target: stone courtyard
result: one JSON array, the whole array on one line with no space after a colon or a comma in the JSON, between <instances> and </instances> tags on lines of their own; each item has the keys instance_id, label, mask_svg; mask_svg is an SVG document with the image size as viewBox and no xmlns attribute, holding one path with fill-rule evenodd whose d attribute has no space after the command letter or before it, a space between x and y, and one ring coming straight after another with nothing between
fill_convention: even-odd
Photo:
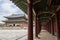
<instances>
[{"instance_id":1,"label":"stone courtyard","mask_svg":"<svg viewBox=\"0 0 60 40\"><path fill-rule=\"evenodd\" d=\"M25 40L27 37L27 30L20 29L22 30L0 30L0 40Z\"/></svg>"},{"instance_id":2,"label":"stone courtyard","mask_svg":"<svg viewBox=\"0 0 60 40\"><path fill-rule=\"evenodd\" d=\"M27 40L27 31L28 33L27 29L22 29L20 30L0 30L0 40ZM37 35L41 38L40 39L36 38L33 39L35 40L57 40L57 37L55 36L51 36L53 35L44 30L43 29L39 35Z\"/></svg>"}]
</instances>

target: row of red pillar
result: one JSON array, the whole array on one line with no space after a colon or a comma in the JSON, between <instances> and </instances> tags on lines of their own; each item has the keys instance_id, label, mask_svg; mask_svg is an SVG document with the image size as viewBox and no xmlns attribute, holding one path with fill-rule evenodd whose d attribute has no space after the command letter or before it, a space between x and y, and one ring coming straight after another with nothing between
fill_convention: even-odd
<instances>
[{"instance_id":1,"label":"row of red pillar","mask_svg":"<svg viewBox=\"0 0 60 40\"><path fill-rule=\"evenodd\" d=\"M38 35L40 33L41 29L41 22L40 24L39 19L36 14L35 19L35 35L38 39L39 38Z\"/></svg>"},{"instance_id":2,"label":"row of red pillar","mask_svg":"<svg viewBox=\"0 0 60 40\"><path fill-rule=\"evenodd\" d=\"M33 9L32 1L34 0L27 0L28 4L28 40L33 40L33 14L32 7ZM56 26L57 30L57 34L58 40L60 40L60 17L59 19L60 13L60 9L57 13L56 11L56 20L57 28ZM51 20L48 25L47 28L48 32L49 32L54 35L54 27L55 29L53 21ZM40 30L38 29L40 25L39 24L38 19L37 21L38 17L36 17L36 30L35 28L36 32L36 37L38 37L38 34Z\"/></svg>"},{"instance_id":3,"label":"row of red pillar","mask_svg":"<svg viewBox=\"0 0 60 40\"><path fill-rule=\"evenodd\" d=\"M57 40L60 40L60 10L58 11L54 14L56 14L54 17L56 18L54 19L53 18L52 16L51 20L48 22L47 27L47 31L53 35L55 35L56 32ZM56 21L52 21L54 20L55 20Z\"/></svg>"},{"instance_id":4,"label":"row of red pillar","mask_svg":"<svg viewBox=\"0 0 60 40\"><path fill-rule=\"evenodd\" d=\"M32 0L27 0L28 6L28 40L33 40L33 35L34 37L33 32L33 12L32 7L33 9ZM37 38L39 33L41 29L40 25L41 26L38 20L38 18L36 14L35 16L35 24L36 22L35 27L36 25L35 30L35 35Z\"/></svg>"},{"instance_id":5,"label":"row of red pillar","mask_svg":"<svg viewBox=\"0 0 60 40\"><path fill-rule=\"evenodd\" d=\"M58 40L60 40L60 8L59 11L56 12L56 17L57 29L57 36Z\"/></svg>"},{"instance_id":6,"label":"row of red pillar","mask_svg":"<svg viewBox=\"0 0 60 40\"><path fill-rule=\"evenodd\" d=\"M47 31L53 35L54 35L54 28L55 30L54 26L53 17L47 24Z\"/></svg>"}]
</instances>

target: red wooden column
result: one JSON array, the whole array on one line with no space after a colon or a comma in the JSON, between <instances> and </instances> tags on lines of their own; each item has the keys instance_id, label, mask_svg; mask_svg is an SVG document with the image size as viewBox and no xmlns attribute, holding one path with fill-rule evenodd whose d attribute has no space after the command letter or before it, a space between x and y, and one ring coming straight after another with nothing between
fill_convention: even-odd
<instances>
[{"instance_id":1,"label":"red wooden column","mask_svg":"<svg viewBox=\"0 0 60 40\"><path fill-rule=\"evenodd\" d=\"M51 34L51 21L49 21L49 31Z\"/></svg>"},{"instance_id":2,"label":"red wooden column","mask_svg":"<svg viewBox=\"0 0 60 40\"><path fill-rule=\"evenodd\" d=\"M58 40L60 40L60 17L59 19L60 15L60 9L56 14L57 26L58 33L57 37L58 35Z\"/></svg>"},{"instance_id":3,"label":"red wooden column","mask_svg":"<svg viewBox=\"0 0 60 40\"><path fill-rule=\"evenodd\" d=\"M53 25L52 27L53 23L52 25L52 19L51 21L51 34L53 34Z\"/></svg>"},{"instance_id":4,"label":"red wooden column","mask_svg":"<svg viewBox=\"0 0 60 40\"><path fill-rule=\"evenodd\" d=\"M51 19L50 22L50 35L51 33L51 29L52 31L51 26Z\"/></svg>"},{"instance_id":5,"label":"red wooden column","mask_svg":"<svg viewBox=\"0 0 60 40\"><path fill-rule=\"evenodd\" d=\"M47 29L48 32L48 25L46 23Z\"/></svg>"},{"instance_id":6,"label":"red wooden column","mask_svg":"<svg viewBox=\"0 0 60 40\"><path fill-rule=\"evenodd\" d=\"M37 33L39 34L41 30L41 24L39 18L37 18Z\"/></svg>"},{"instance_id":7,"label":"red wooden column","mask_svg":"<svg viewBox=\"0 0 60 40\"><path fill-rule=\"evenodd\" d=\"M38 26L39 30L38 35L41 31L41 22L37 23L39 24L39 28Z\"/></svg>"},{"instance_id":8,"label":"red wooden column","mask_svg":"<svg viewBox=\"0 0 60 40\"><path fill-rule=\"evenodd\" d=\"M33 17L32 6L32 0L27 0L28 6L28 40L33 40Z\"/></svg>"},{"instance_id":9,"label":"red wooden column","mask_svg":"<svg viewBox=\"0 0 60 40\"><path fill-rule=\"evenodd\" d=\"M52 35L55 35L54 30L54 26L53 17L51 21L52 21Z\"/></svg>"},{"instance_id":10,"label":"red wooden column","mask_svg":"<svg viewBox=\"0 0 60 40\"><path fill-rule=\"evenodd\" d=\"M49 26L49 21L48 24L48 33L50 31Z\"/></svg>"},{"instance_id":11,"label":"red wooden column","mask_svg":"<svg viewBox=\"0 0 60 40\"><path fill-rule=\"evenodd\" d=\"M49 23L47 23L47 30L49 33Z\"/></svg>"},{"instance_id":12,"label":"red wooden column","mask_svg":"<svg viewBox=\"0 0 60 40\"><path fill-rule=\"evenodd\" d=\"M35 16L35 36L38 37L37 28L37 13Z\"/></svg>"},{"instance_id":13,"label":"red wooden column","mask_svg":"<svg viewBox=\"0 0 60 40\"><path fill-rule=\"evenodd\" d=\"M39 38L38 35L40 33L41 29L41 25L39 21L39 19L36 14L35 19L35 35L38 39Z\"/></svg>"},{"instance_id":14,"label":"red wooden column","mask_svg":"<svg viewBox=\"0 0 60 40\"><path fill-rule=\"evenodd\" d=\"M58 32L57 20L57 18L55 14L56 25L56 36Z\"/></svg>"},{"instance_id":15,"label":"red wooden column","mask_svg":"<svg viewBox=\"0 0 60 40\"><path fill-rule=\"evenodd\" d=\"M48 28L50 34L51 32L51 19L48 24Z\"/></svg>"},{"instance_id":16,"label":"red wooden column","mask_svg":"<svg viewBox=\"0 0 60 40\"><path fill-rule=\"evenodd\" d=\"M51 29L50 20L48 23L48 32L51 33Z\"/></svg>"}]
</instances>

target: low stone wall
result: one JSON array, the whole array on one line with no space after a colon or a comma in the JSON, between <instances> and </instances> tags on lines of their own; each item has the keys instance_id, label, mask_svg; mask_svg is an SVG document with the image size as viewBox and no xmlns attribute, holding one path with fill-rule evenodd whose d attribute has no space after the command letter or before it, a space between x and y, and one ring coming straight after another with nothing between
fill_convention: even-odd
<instances>
[{"instance_id":1,"label":"low stone wall","mask_svg":"<svg viewBox=\"0 0 60 40\"><path fill-rule=\"evenodd\" d=\"M0 27L0 30L19 30L23 28L20 27Z\"/></svg>"}]
</instances>

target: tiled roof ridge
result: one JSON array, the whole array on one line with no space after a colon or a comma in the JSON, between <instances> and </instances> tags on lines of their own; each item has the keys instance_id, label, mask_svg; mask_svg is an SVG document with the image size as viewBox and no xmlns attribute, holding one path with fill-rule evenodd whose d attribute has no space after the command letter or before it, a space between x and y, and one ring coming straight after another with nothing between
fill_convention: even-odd
<instances>
[{"instance_id":1,"label":"tiled roof ridge","mask_svg":"<svg viewBox=\"0 0 60 40\"><path fill-rule=\"evenodd\" d=\"M13 14L9 16L5 16L6 18L13 17L22 17L26 15L24 14Z\"/></svg>"}]
</instances>

